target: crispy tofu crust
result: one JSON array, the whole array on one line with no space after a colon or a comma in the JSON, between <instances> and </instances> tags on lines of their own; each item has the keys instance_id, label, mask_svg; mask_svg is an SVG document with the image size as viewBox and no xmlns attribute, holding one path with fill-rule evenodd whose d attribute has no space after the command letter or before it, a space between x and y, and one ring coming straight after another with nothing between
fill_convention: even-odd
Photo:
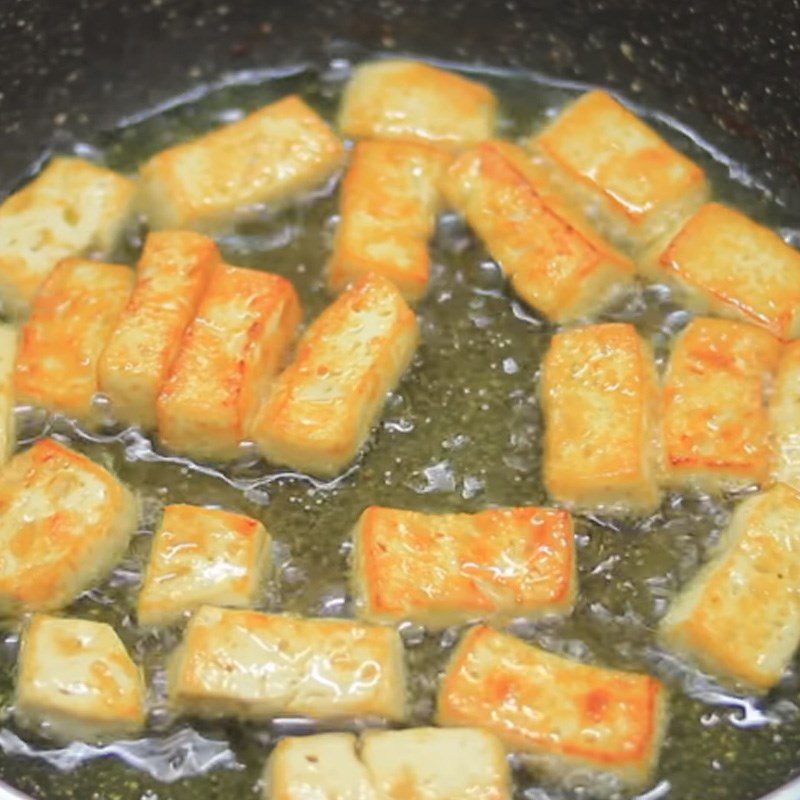
<instances>
[{"instance_id":1,"label":"crispy tofu crust","mask_svg":"<svg viewBox=\"0 0 800 800\"><path fill-rule=\"evenodd\" d=\"M800 341L786 345L782 348L770 406L770 426L773 448L773 459L771 471L771 477L800 491Z\"/></svg>"},{"instance_id":2,"label":"crispy tofu crust","mask_svg":"<svg viewBox=\"0 0 800 800\"><path fill-rule=\"evenodd\" d=\"M212 272L222 260L213 240L191 232L169 231L149 234L136 273L136 283L130 299L98 364L99 388L111 399L114 413L119 420L148 429L156 428L156 400L180 345L184 332L191 321Z\"/></svg>"},{"instance_id":3,"label":"crispy tofu crust","mask_svg":"<svg viewBox=\"0 0 800 800\"><path fill-rule=\"evenodd\" d=\"M9 460L16 447L15 399L14 382L15 366L19 340L19 334L16 328L7 324L0 324L0 466Z\"/></svg>"},{"instance_id":4,"label":"crispy tofu crust","mask_svg":"<svg viewBox=\"0 0 800 800\"><path fill-rule=\"evenodd\" d=\"M633 280L634 264L594 233L577 213L569 209L555 196L541 173L522 149L504 142L493 141L483 143L459 156L445 173L441 186L448 203L461 213L508 276L515 290L525 302L555 322L567 322L597 312Z\"/></svg>"},{"instance_id":5,"label":"crispy tofu crust","mask_svg":"<svg viewBox=\"0 0 800 800\"><path fill-rule=\"evenodd\" d=\"M565 510L528 507L489 510L474 514L429 514L372 506L363 512L354 532L354 583L360 617L377 622L415 621L437 629L471 619L569 613L574 603L576 580L572 516Z\"/></svg>"}]
</instances>

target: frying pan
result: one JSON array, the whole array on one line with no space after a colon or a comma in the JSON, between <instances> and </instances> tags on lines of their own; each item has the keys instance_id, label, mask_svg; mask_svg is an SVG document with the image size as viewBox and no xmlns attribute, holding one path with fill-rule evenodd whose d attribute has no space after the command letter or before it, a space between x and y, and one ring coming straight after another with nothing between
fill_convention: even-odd
<instances>
[{"instance_id":1,"label":"frying pan","mask_svg":"<svg viewBox=\"0 0 800 800\"><path fill-rule=\"evenodd\" d=\"M9 191L52 150L64 149L65 142L82 141L186 93L198 92L226 75L300 63L328 63L339 53L400 52L479 65L524 69L566 80L605 85L636 102L663 110L730 156L732 164L747 164L747 174L738 176L754 190L756 214L777 221L798 220L800 191L800 5L796 0L675 3L550 1L516 2L418 0L405 2L340 0L243 3L196 0L81 0L4 0L0 17L0 57L3 79L0 88L0 186ZM70 796L70 773L45 781L28 780L29 761L0 755L0 771L6 780L43 799L55 781L67 787L59 796ZM124 774L108 789L104 783L91 800L172 798L169 785L151 795L128 785ZM775 788L776 779L760 783L757 775L742 784L742 800ZM800 779L764 796L774 800L800 798ZM2 785L0 800L27 797L14 788ZM75 784L75 800L90 800L84 784ZM800 752L795 752L796 772L800 771ZM210 789L208 797L225 796Z\"/></svg>"}]
</instances>

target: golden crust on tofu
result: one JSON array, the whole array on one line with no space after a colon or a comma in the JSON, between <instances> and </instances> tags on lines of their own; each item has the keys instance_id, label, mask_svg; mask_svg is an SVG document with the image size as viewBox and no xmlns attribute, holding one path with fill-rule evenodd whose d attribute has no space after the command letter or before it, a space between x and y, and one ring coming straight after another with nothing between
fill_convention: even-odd
<instances>
[{"instance_id":1,"label":"golden crust on tofu","mask_svg":"<svg viewBox=\"0 0 800 800\"><path fill-rule=\"evenodd\" d=\"M8 312L17 315L25 315L37 291L54 266L64 258L85 256L92 254L107 255L117 243L131 214L135 186L134 182L114 172L77 158L55 157L31 183L5 200L0 207L0 299Z\"/></svg>"},{"instance_id":2,"label":"golden crust on tofu","mask_svg":"<svg viewBox=\"0 0 800 800\"><path fill-rule=\"evenodd\" d=\"M177 452L201 459L223 460L237 457L239 444L248 437L254 415L294 340L302 314L299 299L291 283L277 275L223 264L214 271L199 305L196 317L187 330L156 404L159 436L164 444Z\"/></svg>"},{"instance_id":3,"label":"golden crust on tofu","mask_svg":"<svg viewBox=\"0 0 800 800\"><path fill-rule=\"evenodd\" d=\"M194 316L201 295L213 270L220 262L219 252L213 240L191 232L169 231L149 234L136 273L136 283L129 301L105 349L98 365L99 387L111 400L114 414L119 420L149 429L155 428L157 396L179 348L183 334Z\"/></svg>"},{"instance_id":4,"label":"golden crust on tofu","mask_svg":"<svg viewBox=\"0 0 800 800\"><path fill-rule=\"evenodd\" d=\"M548 492L558 501L583 508L597 507L610 511L650 511L659 504L656 412L658 405L658 387L652 351L630 324L610 323L582 327L556 334L543 362L540 392L545 431L543 473Z\"/></svg>"},{"instance_id":5,"label":"golden crust on tofu","mask_svg":"<svg viewBox=\"0 0 800 800\"><path fill-rule=\"evenodd\" d=\"M109 624L74 618L59 618L36 614L23 631L15 693L15 716L20 723L40 733L66 742L108 740L138 733L145 725L145 688L141 672L133 662L113 628Z\"/></svg>"},{"instance_id":6,"label":"golden crust on tofu","mask_svg":"<svg viewBox=\"0 0 800 800\"><path fill-rule=\"evenodd\" d=\"M295 360L276 381L270 394L258 414L252 437L269 460L317 475L333 476L353 460L366 440L389 392L394 388L409 365L418 341L417 319L392 283L376 274L360 281L331 304L311 325L301 340Z\"/></svg>"},{"instance_id":7,"label":"golden crust on tofu","mask_svg":"<svg viewBox=\"0 0 800 800\"><path fill-rule=\"evenodd\" d=\"M141 186L140 203L152 228L175 228L214 229L260 204L284 201L323 182L338 169L344 158L343 144L319 115L297 96L291 95L254 112L237 122L224 126L196 139L174 146L153 156L140 170Z\"/></svg>"},{"instance_id":8,"label":"golden crust on tofu","mask_svg":"<svg viewBox=\"0 0 800 800\"><path fill-rule=\"evenodd\" d=\"M664 469L667 482L674 486L693 486L705 491L759 484L767 480L770 464L769 419L766 393L778 362L780 345L772 335L763 330L744 323L720 319L696 318L680 335L674 344L664 382L663 410Z\"/></svg>"},{"instance_id":9,"label":"golden crust on tofu","mask_svg":"<svg viewBox=\"0 0 800 800\"><path fill-rule=\"evenodd\" d=\"M543 177L523 150L511 144L494 141L484 143L460 155L445 173L441 186L448 203L461 213L508 276L515 290L524 301L553 321L567 322L596 312L633 279L634 267L632 262L591 231L585 221L554 196Z\"/></svg>"},{"instance_id":10,"label":"golden crust on tofu","mask_svg":"<svg viewBox=\"0 0 800 800\"><path fill-rule=\"evenodd\" d=\"M497 111L497 99L487 87L453 73L415 61L393 59L367 63L357 68L346 87L339 114L339 126L344 135L352 138L389 139L438 145L448 149L459 149L487 139L493 135Z\"/></svg>"},{"instance_id":11,"label":"golden crust on tofu","mask_svg":"<svg viewBox=\"0 0 800 800\"><path fill-rule=\"evenodd\" d=\"M365 625L342 619L313 619L203 606L189 622L183 641L170 664L168 693L171 705L179 711L199 717L234 717L259 720L280 716L310 716L320 719L376 717L397 721L405 716L405 676L403 644L394 628Z\"/></svg>"},{"instance_id":12,"label":"golden crust on tofu","mask_svg":"<svg viewBox=\"0 0 800 800\"><path fill-rule=\"evenodd\" d=\"M124 266L79 259L68 259L59 263L46 279L34 302L30 317L23 328L15 371L15 389L19 403L28 403L73 417L88 426L94 426L103 421L93 401L98 391L98 362L130 295L134 279L133 271Z\"/></svg>"},{"instance_id":13,"label":"golden crust on tofu","mask_svg":"<svg viewBox=\"0 0 800 800\"><path fill-rule=\"evenodd\" d=\"M360 617L373 621L412 620L435 628L478 618L570 613L574 602L576 582L572 516L565 510L528 507L488 510L475 514L430 514L372 506L363 512L354 532L354 582Z\"/></svg>"},{"instance_id":14,"label":"golden crust on tofu","mask_svg":"<svg viewBox=\"0 0 800 800\"><path fill-rule=\"evenodd\" d=\"M774 388L774 392L770 405L770 424L773 447L772 477L776 480L785 483L800 492L800 342L794 342L782 347Z\"/></svg>"},{"instance_id":15,"label":"golden crust on tofu","mask_svg":"<svg viewBox=\"0 0 800 800\"><path fill-rule=\"evenodd\" d=\"M0 465L5 463L12 455L16 446L16 427L14 411L15 405L14 377L19 335L17 329L10 325L0 323Z\"/></svg>"},{"instance_id":16,"label":"golden crust on tofu","mask_svg":"<svg viewBox=\"0 0 800 800\"><path fill-rule=\"evenodd\" d=\"M355 280L373 271L392 280L409 302L419 300L426 292L430 269L428 242L434 231L436 215L440 205L438 184L451 156L437 148L420 144L385 141L368 141L357 144L343 183L340 207L341 219L337 232L334 252L328 267L329 286L334 291L340 291Z\"/></svg>"},{"instance_id":17,"label":"golden crust on tofu","mask_svg":"<svg viewBox=\"0 0 800 800\"><path fill-rule=\"evenodd\" d=\"M79 593L105 577L124 552L137 523L137 506L131 493L100 465L50 439L38 440L30 449L14 456L0 474L0 615L9 616L32 610L52 610L65 606Z\"/></svg>"},{"instance_id":18,"label":"golden crust on tofu","mask_svg":"<svg viewBox=\"0 0 800 800\"><path fill-rule=\"evenodd\" d=\"M726 680L759 691L766 691L779 681L800 643L800 553L797 546L797 533L800 528L800 496L782 483L766 492L747 499L738 506L713 558L694 578L676 599L661 624L660 635L664 644Z\"/></svg>"},{"instance_id":19,"label":"golden crust on tofu","mask_svg":"<svg viewBox=\"0 0 800 800\"><path fill-rule=\"evenodd\" d=\"M542 650L519 639L484 626L472 628L462 640L444 676L438 699L438 724L479 727L497 735L509 749L526 755L546 770L557 773L574 766L612 773L633 787L646 783L657 761L665 724L666 689L657 679L645 674L622 672L574 662Z\"/></svg>"},{"instance_id":20,"label":"golden crust on tofu","mask_svg":"<svg viewBox=\"0 0 800 800\"><path fill-rule=\"evenodd\" d=\"M270 537L261 523L249 517L225 511L188 505L170 505L165 508L162 522L154 537L145 578L138 599L137 612L139 624L147 626L164 625L177 621L184 613L205 604L236 607L246 607L255 605L270 563Z\"/></svg>"}]
</instances>

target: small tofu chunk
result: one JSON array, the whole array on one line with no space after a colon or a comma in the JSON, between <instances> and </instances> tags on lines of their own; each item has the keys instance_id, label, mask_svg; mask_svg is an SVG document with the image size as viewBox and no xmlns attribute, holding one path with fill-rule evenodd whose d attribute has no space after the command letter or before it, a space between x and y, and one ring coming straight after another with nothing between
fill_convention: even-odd
<instances>
[{"instance_id":1,"label":"small tofu chunk","mask_svg":"<svg viewBox=\"0 0 800 800\"><path fill-rule=\"evenodd\" d=\"M590 315L609 303L634 278L634 264L589 229L586 223L554 196L526 153L514 145L496 141L482 144L458 157L446 172L441 185L448 203L462 214L509 278L515 290L526 303L555 322L566 322Z\"/></svg>"},{"instance_id":2,"label":"small tofu chunk","mask_svg":"<svg viewBox=\"0 0 800 800\"><path fill-rule=\"evenodd\" d=\"M651 128L604 91L591 91L575 101L531 141L533 150L542 161L554 185L568 200L586 211L601 232L620 246L637 251L673 228L697 209L709 196L709 187L702 169L668 144Z\"/></svg>"},{"instance_id":3,"label":"small tofu chunk","mask_svg":"<svg viewBox=\"0 0 800 800\"><path fill-rule=\"evenodd\" d=\"M555 335L543 362L540 392L545 428L544 459L544 480L550 494L560 502L583 508L596 508L612 512L649 512L659 504L656 412L658 404L657 378L651 349L628 323L609 323L576 328Z\"/></svg>"},{"instance_id":4,"label":"small tofu chunk","mask_svg":"<svg viewBox=\"0 0 800 800\"><path fill-rule=\"evenodd\" d=\"M772 477L800 492L800 342L793 342L782 348L770 410L771 432L773 438L774 456L772 467Z\"/></svg>"},{"instance_id":5,"label":"small tofu chunk","mask_svg":"<svg viewBox=\"0 0 800 800\"><path fill-rule=\"evenodd\" d=\"M256 111L241 120L215 130L201 137L165 150L152 157L141 169L141 205L152 228L190 228L214 231L239 216L247 216L258 204L282 202L325 181L340 167L344 157L344 146L322 118L294 94Z\"/></svg>"},{"instance_id":6,"label":"small tofu chunk","mask_svg":"<svg viewBox=\"0 0 800 800\"><path fill-rule=\"evenodd\" d=\"M270 537L261 523L249 517L224 511L188 505L170 505L165 508L161 524L155 535L146 574L138 600L138 620L141 625L149 626L169 624L178 620L185 613L205 604L238 607L250 607L257 601L270 561Z\"/></svg>"},{"instance_id":7,"label":"small tofu chunk","mask_svg":"<svg viewBox=\"0 0 800 800\"><path fill-rule=\"evenodd\" d=\"M0 207L0 299L7 313L25 316L37 291L54 266L64 258L92 255L109 255L118 242L131 215L135 188L134 182L114 172L77 158L55 157L31 183L5 200Z\"/></svg>"},{"instance_id":8,"label":"small tofu chunk","mask_svg":"<svg viewBox=\"0 0 800 800\"><path fill-rule=\"evenodd\" d=\"M355 529L354 582L360 615L368 620L387 622L411 620L437 629L475 618L527 616L570 613L574 602L576 583L572 517L566 510L528 507L489 510L474 514L428 514L374 506L364 511Z\"/></svg>"},{"instance_id":9,"label":"small tofu chunk","mask_svg":"<svg viewBox=\"0 0 800 800\"><path fill-rule=\"evenodd\" d=\"M98 375L98 361L128 300L133 286L134 274L128 267L80 259L70 259L60 262L46 280L35 300L30 317L23 328L15 372L15 389L18 402L27 403L72 417L90 428L101 424L103 416L93 401L99 390Z\"/></svg>"},{"instance_id":10,"label":"small tofu chunk","mask_svg":"<svg viewBox=\"0 0 800 800\"><path fill-rule=\"evenodd\" d=\"M430 269L430 259L427 244L434 231L436 215L440 204L438 183L451 158L438 148L419 144L384 141L370 141L357 144L342 187L341 214L333 255L328 267L330 288L338 292L357 279L373 271L391 279L409 301L419 300L426 292Z\"/></svg>"},{"instance_id":11,"label":"small tofu chunk","mask_svg":"<svg viewBox=\"0 0 800 800\"><path fill-rule=\"evenodd\" d=\"M696 318L680 335L674 344L666 374L663 395L664 467L667 484L679 487L693 486L703 491L712 492L762 483L767 479L770 465L769 421L767 391L778 363L780 345L772 335L763 330L744 323L712 318Z\"/></svg>"},{"instance_id":12,"label":"small tofu chunk","mask_svg":"<svg viewBox=\"0 0 800 800\"><path fill-rule=\"evenodd\" d=\"M141 672L133 662L113 628L109 624L74 618L60 618L36 614L23 632L19 660L14 708L17 721L36 732L65 742L110 740L137 734L145 725L145 688Z\"/></svg>"},{"instance_id":13,"label":"small tofu chunk","mask_svg":"<svg viewBox=\"0 0 800 800\"><path fill-rule=\"evenodd\" d=\"M219 252L213 240L191 232L169 231L149 234L137 268L135 288L98 365L99 389L110 398L115 417L123 422L136 424L145 429L156 428L156 400L180 345L184 332L193 318L201 296L213 270L220 262Z\"/></svg>"},{"instance_id":14,"label":"small tofu chunk","mask_svg":"<svg viewBox=\"0 0 800 800\"><path fill-rule=\"evenodd\" d=\"M415 61L393 59L363 64L357 69L346 87L339 114L339 125L344 135L352 138L389 139L438 145L452 150L466 147L491 137L494 131L497 111L497 99L487 87L453 73Z\"/></svg>"},{"instance_id":15,"label":"small tofu chunk","mask_svg":"<svg viewBox=\"0 0 800 800\"><path fill-rule=\"evenodd\" d=\"M642 267L646 275L655 281L667 282L677 289L681 300L697 313L707 313L745 321L764 328L784 341L800 337L800 253L788 245L774 232L758 224L739 212L718 203L709 203L701 208L680 230L673 238L661 241L643 261Z\"/></svg>"},{"instance_id":16,"label":"small tofu chunk","mask_svg":"<svg viewBox=\"0 0 800 800\"><path fill-rule=\"evenodd\" d=\"M370 626L343 619L312 619L204 606L192 617L179 650L171 657L168 692L171 705L177 710L197 717L235 717L260 721L278 716L311 716L322 720L359 717L401 720L405 715L405 673L402 642L395 628Z\"/></svg>"},{"instance_id":17,"label":"small tofu chunk","mask_svg":"<svg viewBox=\"0 0 800 800\"><path fill-rule=\"evenodd\" d=\"M745 500L738 506L712 560L704 566L673 603L660 627L661 638L665 645L726 680L749 690L765 691L778 682L800 643L800 552L797 546L797 535L800 528L800 497L788 486L777 484L773 489Z\"/></svg>"},{"instance_id":18,"label":"small tofu chunk","mask_svg":"<svg viewBox=\"0 0 800 800\"><path fill-rule=\"evenodd\" d=\"M196 317L187 330L156 404L159 436L165 445L177 452L200 459L224 460L237 457L240 442L248 438L254 415L294 341L302 314L298 296L291 283L278 275L224 265L215 270L199 305Z\"/></svg>"},{"instance_id":19,"label":"small tofu chunk","mask_svg":"<svg viewBox=\"0 0 800 800\"><path fill-rule=\"evenodd\" d=\"M417 319L392 283L372 274L344 293L313 322L301 341L295 360L277 380L267 400L259 411L252 437L268 459L315 475L334 476L353 460L364 443L386 399L410 363L418 341Z\"/></svg>"},{"instance_id":20,"label":"small tofu chunk","mask_svg":"<svg viewBox=\"0 0 800 800\"><path fill-rule=\"evenodd\" d=\"M131 493L100 465L50 439L38 440L30 449L15 455L0 473L0 616L10 616L33 610L53 610L65 606L78 594L104 578L121 557L137 524L137 506Z\"/></svg>"},{"instance_id":21,"label":"small tofu chunk","mask_svg":"<svg viewBox=\"0 0 800 800\"><path fill-rule=\"evenodd\" d=\"M7 324L0 324L0 465L4 464L11 456L15 450L16 442L14 374L19 338L17 329Z\"/></svg>"},{"instance_id":22,"label":"small tofu chunk","mask_svg":"<svg viewBox=\"0 0 800 800\"><path fill-rule=\"evenodd\" d=\"M472 628L464 637L444 676L438 699L438 722L443 725L480 727L497 735L511 751L519 752L549 773L562 773L575 766L615 774L621 781L634 787L645 785L657 761L665 725L666 688L656 679L646 674L617 671L571 661L484 626Z\"/></svg>"}]
</instances>

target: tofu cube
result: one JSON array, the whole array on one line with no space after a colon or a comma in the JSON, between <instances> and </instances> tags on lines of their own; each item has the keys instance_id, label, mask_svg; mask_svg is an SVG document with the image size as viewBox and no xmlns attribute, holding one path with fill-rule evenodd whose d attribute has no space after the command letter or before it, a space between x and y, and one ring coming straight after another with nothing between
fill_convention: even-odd
<instances>
[{"instance_id":1,"label":"tofu cube","mask_svg":"<svg viewBox=\"0 0 800 800\"><path fill-rule=\"evenodd\" d=\"M104 419L94 400L99 390L98 361L129 299L135 274L128 267L80 259L69 259L59 263L47 278L35 300L30 317L23 328L15 372L15 390L18 402L30 404L72 417L88 427L99 426Z\"/></svg>"},{"instance_id":2,"label":"tofu cube","mask_svg":"<svg viewBox=\"0 0 800 800\"><path fill-rule=\"evenodd\" d=\"M695 318L679 336L673 347L664 382L663 407L664 469L667 484L677 487L693 487L709 493L763 483L768 477L770 466L769 419L767 392L778 364L780 349L778 341L766 331L741 322L708 318Z\"/></svg>"},{"instance_id":3,"label":"tofu cube","mask_svg":"<svg viewBox=\"0 0 800 800\"><path fill-rule=\"evenodd\" d=\"M800 342L793 342L782 348L775 381L774 390L770 405L770 424L773 446L772 478L800 491Z\"/></svg>"},{"instance_id":4,"label":"tofu cube","mask_svg":"<svg viewBox=\"0 0 800 800\"><path fill-rule=\"evenodd\" d=\"M16 316L26 316L38 290L55 265L64 258L94 255L109 255L121 237L131 216L135 190L134 182L114 172L78 158L58 157L52 159L45 169L24 188L8 197L0 206L0 300L6 312Z\"/></svg>"},{"instance_id":5,"label":"tofu cube","mask_svg":"<svg viewBox=\"0 0 800 800\"><path fill-rule=\"evenodd\" d=\"M139 595L137 608L139 625L160 626L178 621L184 613L206 604L236 607L250 607L257 601L270 565L270 537L261 523L249 517L225 511L188 505L170 505L165 508L162 522L154 537L145 578Z\"/></svg>"},{"instance_id":6,"label":"tofu cube","mask_svg":"<svg viewBox=\"0 0 800 800\"><path fill-rule=\"evenodd\" d=\"M556 322L567 322L596 313L632 282L635 270L632 262L591 231L586 222L554 196L543 177L523 150L511 144L495 141L484 143L460 155L447 170L441 184L448 203L459 212L482 240L493 259L497 261L522 299L540 313Z\"/></svg>"},{"instance_id":7,"label":"tofu cube","mask_svg":"<svg viewBox=\"0 0 800 800\"><path fill-rule=\"evenodd\" d=\"M251 215L258 205L283 202L325 181L339 168L344 158L343 144L321 117L297 96L291 95L250 114L241 120L217 129L196 139L174 146L154 155L140 170L141 181L140 204L152 229L189 228L210 231L218 230L238 217Z\"/></svg>"},{"instance_id":8,"label":"tofu cube","mask_svg":"<svg viewBox=\"0 0 800 800\"><path fill-rule=\"evenodd\" d=\"M605 512L647 513L659 504L657 439L658 429L656 418L659 399L656 372L651 349L630 324L608 323L573 329L555 335L543 362L540 391L545 428L544 447L544 481L550 495L558 501L575 507L600 509Z\"/></svg>"},{"instance_id":9,"label":"tofu cube","mask_svg":"<svg viewBox=\"0 0 800 800\"><path fill-rule=\"evenodd\" d=\"M703 169L668 144L650 127L606 92L592 91L580 97L531 140L532 149L546 168L555 188L576 206L585 210L601 232L619 246L638 251L669 231L694 212L708 197L710 190Z\"/></svg>"},{"instance_id":10,"label":"tofu cube","mask_svg":"<svg viewBox=\"0 0 800 800\"><path fill-rule=\"evenodd\" d=\"M200 459L223 460L235 458L239 452L239 444L247 438L256 412L295 339L302 313L298 295L289 281L269 273L224 265L215 270L200 301L196 317L187 330L156 404L159 437L165 446L179 453Z\"/></svg>"},{"instance_id":11,"label":"tofu cube","mask_svg":"<svg viewBox=\"0 0 800 800\"><path fill-rule=\"evenodd\" d=\"M438 698L438 722L442 725L479 727L498 736L510 751L518 752L546 772L560 774L576 767L616 775L623 783L635 788L646 784L658 760L666 719L666 689L658 680L646 674L623 672L571 661L484 626L472 628L462 640L444 676Z\"/></svg>"},{"instance_id":12,"label":"tofu cube","mask_svg":"<svg viewBox=\"0 0 800 800\"><path fill-rule=\"evenodd\" d=\"M47 611L62 608L80 593L103 579L122 556L137 525L137 506L132 494L106 470L82 455L50 439L41 439L27 450L14 456L0 474L0 616L13 616L29 611Z\"/></svg>"},{"instance_id":13,"label":"tofu cube","mask_svg":"<svg viewBox=\"0 0 800 800\"><path fill-rule=\"evenodd\" d=\"M265 720L280 716L306 716L323 719L380 718L399 722L406 714L404 652L400 634L393 628L360 624L349 620L329 618L313 619L204 606L192 617L180 647L171 659L168 682L169 703L178 711L201 718L233 717L252 720Z\"/></svg>"},{"instance_id":14,"label":"tofu cube","mask_svg":"<svg viewBox=\"0 0 800 800\"><path fill-rule=\"evenodd\" d=\"M0 324L0 465L4 464L12 455L16 446L15 399L14 378L19 336L16 328L7 324Z\"/></svg>"},{"instance_id":15,"label":"tofu cube","mask_svg":"<svg viewBox=\"0 0 800 800\"><path fill-rule=\"evenodd\" d=\"M100 390L110 398L115 416L121 421L148 429L157 427L156 400L180 346L183 335L194 316L201 296L213 271L221 262L220 254L213 240L191 232L169 231L152 233L148 236L137 269L133 293L99 361L98 370Z\"/></svg>"},{"instance_id":16,"label":"tofu cube","mask_svg":"<svg viewBox=\"0 0 800 800\"><path fill-rule=\"evenodd\" d=\"M313 322L302 339L295 359L276 381L266 401L258 413L252 437L269 460L320 476L334 476L353 460L368 437L388 394L396 385L410 363L418 341L417 319L392 283L372 274L344 293Z\"/></svg>"},{"instance_id":17,"label":"tofu cube","mask_svg":"<svg viewBox=\"0 0 800 800\"><path fill-rule=\"evenodd\" d=\"M572 517L566 510L528 507L488 510L475 514L430 514L372 506L362 513L354 534L354 583L360 617L377 622L413 621L438 629L473 619L566 614L572 610L576 589L576 575Z\"/></svg>"},{"instance_id":18,"label":"tofu cube","mask_svg":"<svg viewBox=\"0 0 800 800\"><path fill-rule=\"evenodd\" d=\"M712 560L704 566L676 598L659 628L663 644L725 680L750 691L765 692L779 681L800 643L800 605L796 602L800 589L800 553L797 546L797 533L800 528L800 496L787 486L779 483L767 492L748 498L738 506Z\"/></svg>"},{"instance_id":19,"label":"tofu cube","mask_svg":"<svg viewBox=\"0 0 800 800\"><path fill-rule=\"evenodd\" d=\"M493 93L485 86L450 72L419 62L400 59L391 59L363 64L358 67L346 87L339 112L339 127L345 136L358 139L388 139L437 145L452 150L460 149L490 138L494 133L497 111L497 101Z\"/></svg>"},{"instance_id":20,"label":"tofu cube","mask_svg":"<svg viewBox=\"0 0 800 800\"><path fill-rule=\"evenodd\" d=\"M337 232L334 252L328 267L328 283L335 293L373 271L392 280L408 301L416 301L424 296L428 284L430 268L428 241L433 234L440 201L438 185L442 174L450 161L449 155L437 148L420 144L385 141L366 141L356 145L343 185L340 208L341 218Z\"/></svg>"}]
</instances>

